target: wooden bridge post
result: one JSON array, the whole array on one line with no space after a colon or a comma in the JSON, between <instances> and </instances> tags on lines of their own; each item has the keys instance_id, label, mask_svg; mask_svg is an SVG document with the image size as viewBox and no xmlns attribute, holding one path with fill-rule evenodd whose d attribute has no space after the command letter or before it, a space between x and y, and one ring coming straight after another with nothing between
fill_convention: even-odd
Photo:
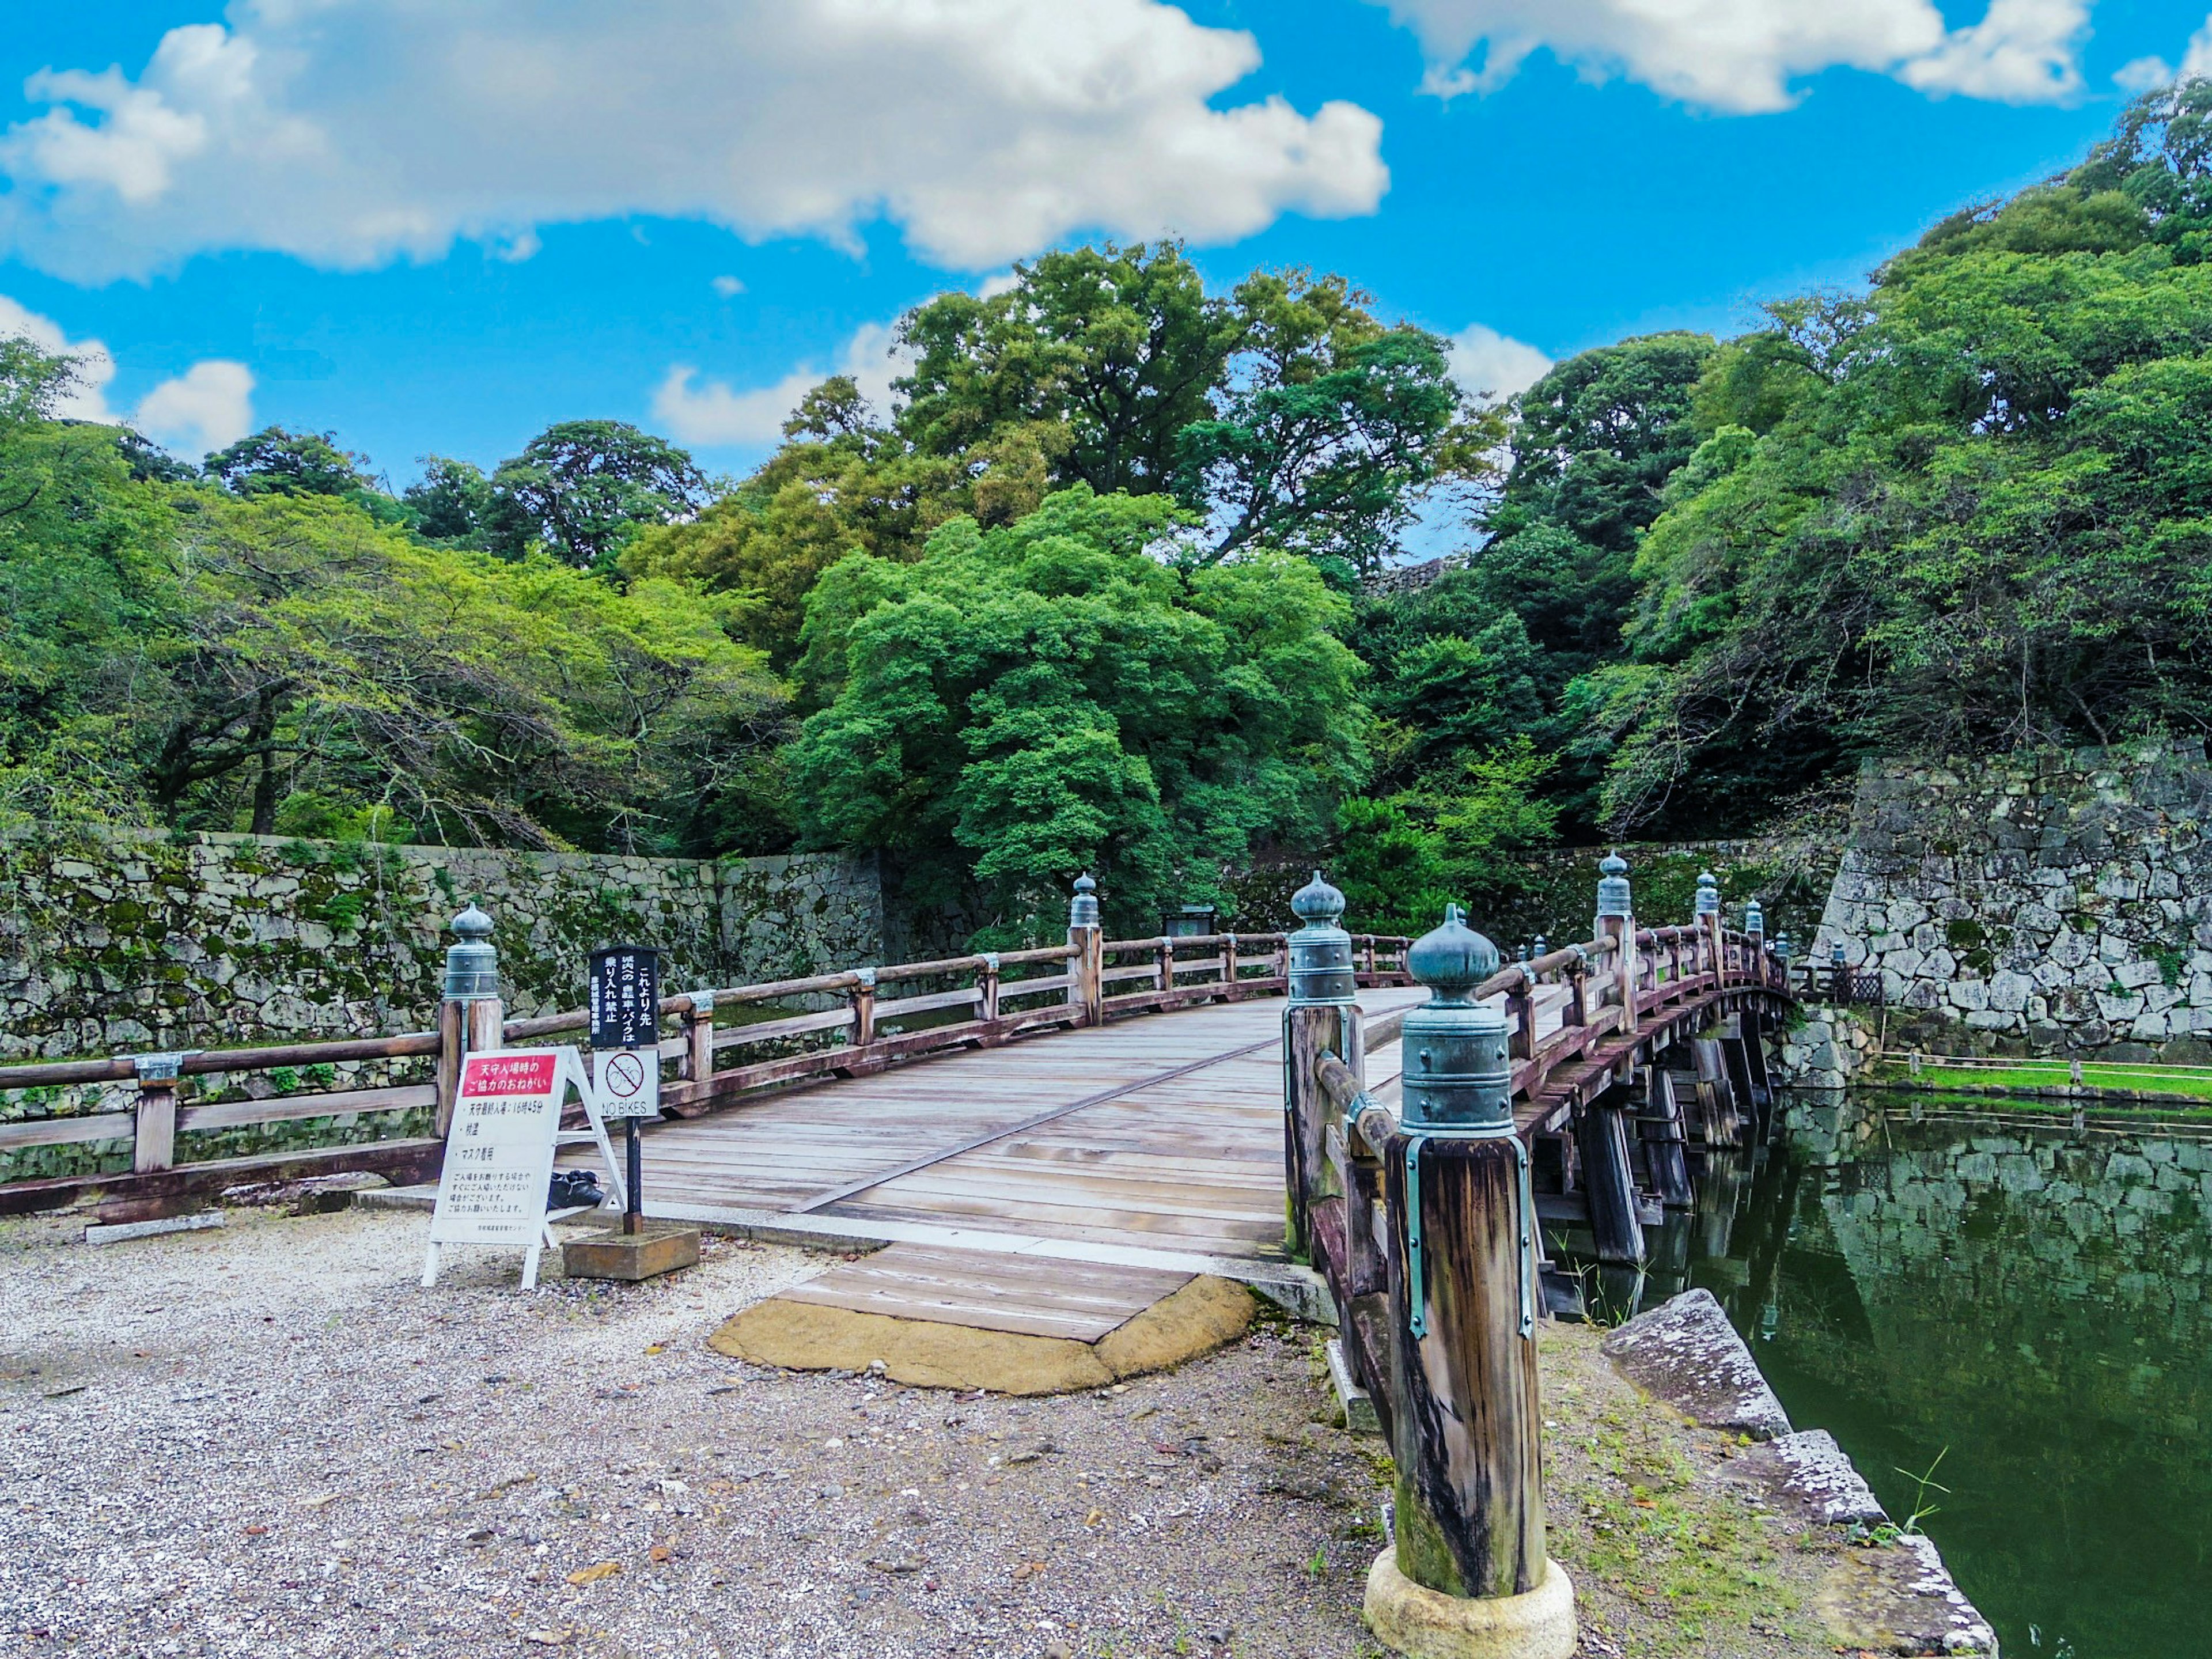
<instances>
[{"instance_id":1,"label":"wooden bridge post","mask_svg":"<svg viewBox=\"0 0 2212 1659\"><path fill-rule=\"evenodd\" d=\"M854 969L854 983L848 993L852 1022L851 1042L854 1048L865 1048L875 1041L875 1007L878 988L876 969L869 966Z\"/></svg>"},{"instance_id":2,"label":"wooden bridge post","mask_svg":"<svg viewBox=\"0 0 2212 1659\"><path fill-rule=\"evenodd\" d=\"M1630 1156L1626 1118L1619 1091L1600 1097L1578 1116L1575 1127L1588 1211L1600 1262L1640 1266L1647 1254Z\"/></svg>"},{"instance_id":3,"label":"wooden bridge post","mask_svg":"<svg viewBox=\"0 0 2212 1659\"><path fill-rule=\"evenodd\" d=\"M1567 1659L1577 1643L1571 1584L1547 1555L1540 1457L1541 1419L1536 1365L1535 1219L1526 1147L1516 1130L1506 1019L1472 994L1498 963L1494 945L1463 925L1454 906L1442 926L1411 947L1407 969L1433 995L1405 1019L1401 1122L1380 1138L1390 1221L1391 1425L1396 1468L1395 1540L1370 1570L1364 1608L1369 1626L1385 1644L1408 1654L1492 1652ZM1508 1638L1493 1647L1445 1642L1441 1632L1467 1629L1452 1601L1489 1601L1481 1622Z\"/></svg>"},{"instance_id":4,"label":"wooden bridge post","mask_svg":"<svg viewBox=\"0 0 2212 1659\"><path fill-rule=\"evenodd\" d=\"M682 1016L686 1047L684 1073L688 1080L702 1084L712 1077L714 1068L714 991L702 988L688 993L690 1006Z\"/></svg>"},{"instance_id":5,"label":"wooden bridge post","mask_svg":"<svg viewBox=\"0 0 2212 1659\"><path fill-rule=\"evenodd\" d=\"M133 1140L133 1173L148 1173L171 1169L174 1164L179 1091L184 1055L180 1051L134 1054L131 1061L137 1085Z\"/></svg>"},{"instance_id":6,"label":"wooden bridge post","mask_svg":"<svg viewBox=\"0 0 2212 1659\"><path fill-rule=\"evenodd\" d=\"M449 1131L464 1060L469 1053L497 1050L504 1045L505 1010L500 988L497 951L491 943L492 919L472 902L449 924L458 941L447 952L441 1008L435 1134L442 1139Z\"/></svg>"},{"instance_id":7,"label":"wooden bridge post","mask_svg":"<svg viewBox=\"0 0 2212 1659\"><path fill-rule=\"evenodd\" d=\"M982 953L978 975L978 1019L987 1027L995 1026L1000 1018L1001 974L1000 957L996 952Z\"/></svg>"},{"instance_id":8,"label":"wooden bridge post","mask_svg":"<svg viewBox=\"0 0 2212 1659\"><path fill-rule=\"evenodd\" d=\"M1615 849L1600 862L1596 923L1597 937L1615 939L1614 974L1622 1015L1621 1030L1632 1034L1638 1030L1636 932L1628 865Z\"/></svg>"},{"instance_id":9,"label":"wooden bridge post","mask_svg":"<svg viewBox=\"0 0 2212 1659\"><path fill-rule=\"evenodd\" d=\"M1533 1057L1535 1048L1535 1015L1534 992L1537 981L1534 973L1526 963L1521 965L1519 982L1507 991L1505 999L1510 1057L1518 1060Z\"/></svg>"},{"instance_id":10,"label":"wooden bridge post","mask_svg":"<svg viewBox=\"0 0 2212 1659\"><path fill-rule=\"evenodd\" d=\"M1364 1076L1364 1051L1351 936L1340 926L1345 897L1316 870L1311 881L1293 896L1291 906L1303 925L1287 938L1289 1000L1285 1012L1286 1238L1292 1253L1312 1260L1314 1254L1314 1209L1336 1186L1329 1158L1328 1133L1334 1114L1318 1080L1322 1059L1334 1053L1358 1076Z\"/></svg>"},{"instance_id":11,"label":"wooden bridge post","mask_svg":"<svg viewBox=\"0 0 2212 1659\"><path fill-rule=\"evenodd\" d=\"M1724 978L1727 968L1725 933L1717 878L1709 870L1699 874L1695 902L1695 921L1698 929L1701 950L1710 957L1710 970L1717 981Z\"/></svg>"},{"instance_id":12,"label":"wooden bridge post","mask_svg":"<svg viewBox=\"0 0 2212 1659\"><path fill-rule=\"evenodd\" d=\"M1077 878L1070 907L1068 933L1068 971L1067 1005L1079 1010L1079 1024L1096 1027L1103 1024L1103 940L1096 880L1086 872Z\"/></svg>"}]
</instances>

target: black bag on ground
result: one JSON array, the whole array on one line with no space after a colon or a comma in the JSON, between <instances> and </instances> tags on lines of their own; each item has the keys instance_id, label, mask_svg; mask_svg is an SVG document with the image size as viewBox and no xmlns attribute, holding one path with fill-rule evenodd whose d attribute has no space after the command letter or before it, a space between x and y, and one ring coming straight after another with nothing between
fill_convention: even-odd
<instances>
[{"instance_id":1,"label":"black bag on ground","mask_svg":"<svg viewBox=\"0 0 2212 1659\"><path fill-rule=\"evenodd\" d=\"M561 1169L555 1171L550 1183L547 1206L549 1210L580 1207L597 1207L604 1202L606 1195L600 1187L595 1172L581 1169Z\"/></svg>"}]
</instances>

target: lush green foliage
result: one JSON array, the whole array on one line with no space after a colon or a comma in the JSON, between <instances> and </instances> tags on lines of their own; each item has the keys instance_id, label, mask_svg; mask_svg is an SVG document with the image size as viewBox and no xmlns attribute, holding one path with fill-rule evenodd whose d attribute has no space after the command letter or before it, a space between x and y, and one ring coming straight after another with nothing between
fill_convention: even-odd
<instances>
[{"instance_id":1,"label":"lush green foliage","mask_svg":"<svg viewBox=\"0 0 2212 1659\"><path fill-rule=\"evenodd\" d=\"M1486 477L1502 428L1496 415L1468 410L1451 380L1443 341L1413 327L1384 327L1341 277L1258 272L1227 295L1211 295L1178 247L1139 246L1053 252L1017 269L1011 286L989 298L947 293L918 307L902 322L901 341L913 356L895 410L872 410L848 377L824 382L786 426L788 441L756 475L691 522L645 532L624 556L624 569L696 580L743 601L746 635L782 665L797 657L799 602L823 570L848 551L911 559L938 526L963 515L988 528L1012 523L1054 489L1082 483L1097 494L1168 495L1204 520L1206 534L1193 544L1212 561L1261 547L1311 556L1350 588L1387 558L1423 498Z\"/></svg>"},{"instance_id":2,"label":"lush green foliage","mask_svg":"<svg viewBox=\"0 0 2212 1659\"><path fill-rule=\"evenodd\" d=\"M1879 272L1864 296L1814 295L1768 306L1765 326L1724 343L1677 333L1621 343L1562 363L1517 402L1511 471L1485 520L1493 536L1460 575L1364 606L1356 644L1382 672L1376 699L1416 764L1454 742L1529 738L1559 763L1546 788L1573 831L1638 825L1705 833L1747 826L1871 752L1954 753L2206 730L2212 719L2212 88L2199 81L2138 102L2112 139L2064 179L1943 222Z\"/></svg>"},{"instance_id":3,"label":"lush green foliage","mask_svg":"<svg viewBox=\"0 0 2212 1659\"><path fill-rule=\"evenodd\" d=\"M734 822L781 811L774 744L781 731L781 690L752 653L730 638L715 603L668 581L639 582L625 592L536 555L513 562L424 542L362 507L352 469L325 464L327 488L282 483L336 450L267 433L224 455L236 493L142 476L115 431L46 419L68 368L11 346L0 365L0 811L20 816L137 818L185 827L675 850L731 845Z\"/></svg>"},{"instance_id":4,"label":"lush green foliage","mask_svg":"<svg viewBox=\"0 0 2212 1659\"><path fill-rule=\"evenodd\" d=\"M987 531L964 518L941 527L910 564L857 554L830 568L809 599L802 679L820 704L793 750L792 778L807 829L826 841L880 848L899 860L926 902L977 902L977 920L998 935L1060 913L1071 875L1092 868L1119 922L1150 931L1163 903L1218 894L1218 878L1269 841L1314 846L1326 835L1333 804L1364 769L1355 659L1334 636L1348 609L1303 561L1273 553L1212 565L1194 553L1186 518L1161 497L1097 496L1079 484L1012 525Z\"/></svg>"}]
</instances>

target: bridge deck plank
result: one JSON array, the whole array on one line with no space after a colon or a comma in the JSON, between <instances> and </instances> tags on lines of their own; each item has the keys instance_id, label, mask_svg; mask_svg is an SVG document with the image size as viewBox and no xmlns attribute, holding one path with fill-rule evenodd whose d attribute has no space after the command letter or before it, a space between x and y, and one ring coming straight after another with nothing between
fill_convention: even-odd
<instances>
[{"instance_id":1,"label":"bridge deck plank","mask_svg":"<svg viewBox=\"0 0 2212 1659\"><path fill-rule=\"evenodd\" d=\"M875 1254L782 1292L781 1299L865 1313L1092 1343L1190 1280L1188 1273L1107 1264L1056 1261L1047 1274L1034 1261L980 1251L896 1243Z\"/></svg>"},{"instance_id":2,"label":"bridge deck plank","mask_svg":"<svg viewBox=\"0 0 2212 1659\"><path fill-rule=\"evenodd\" d=\"M1279 1260L1283 1225L1279 1000L1252 1000L1132 1019L811 1086L695 1119L653 1125L643 1138L647 1203L788 1212L815 1203L815 1214L856 1223L920 1223L1142 1249L1171 1248L1240 1259ZM1386 988L1361 994L1371 1018L1422 1000L1417 988ZM1380 1080L1395 1073L1395 1042L1370 1057L1370 1075ZM1103 1093L1110 1097L1031 1127L1031 1119ZM884 1178L825 1204L814 1201L875 1176Z\"/></svg>"}]
</instances>

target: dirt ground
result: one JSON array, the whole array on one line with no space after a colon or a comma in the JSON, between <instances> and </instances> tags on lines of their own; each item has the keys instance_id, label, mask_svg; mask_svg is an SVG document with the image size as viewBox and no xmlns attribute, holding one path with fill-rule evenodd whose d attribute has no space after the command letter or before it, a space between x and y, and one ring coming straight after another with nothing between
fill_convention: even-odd
<instances>
[{"instance_id":1,"label":"dirt ground","mask_svg":"<svg viewBox=\"0 0 2212 1659\"><path fill-rule=\"evenodd\" d=\"M1389 1480L1380 1443L1334 1428L1316 1331L1269 1317L1238 1344L1173 1372L1081 1395L1027 1401L906 1389L873 1379L768 1372L711 1352L704 1338L738 1308L829 1263L793 1250L710 1239L698 1269L638 1288L558 1281L523 1296L513 1253L462 1253L435 1291L418 1288L423 1218L365 1210L300 1218L241 1210L221 1230L90 1248L59 1218L0 1224L0 1640L10 1656L574 1655L600 1659L952 1656L1368 1656L1358 1611ZM1805 1610L1837 1540L1765 1516L1712 1477L1735 1449L1643 1400L1596 1352L1595 1333L1561 1326L1545 1332L1553 1549L1581 1588L1589 1655L1829 1654Z\"/></svg>"}]
</instances>

